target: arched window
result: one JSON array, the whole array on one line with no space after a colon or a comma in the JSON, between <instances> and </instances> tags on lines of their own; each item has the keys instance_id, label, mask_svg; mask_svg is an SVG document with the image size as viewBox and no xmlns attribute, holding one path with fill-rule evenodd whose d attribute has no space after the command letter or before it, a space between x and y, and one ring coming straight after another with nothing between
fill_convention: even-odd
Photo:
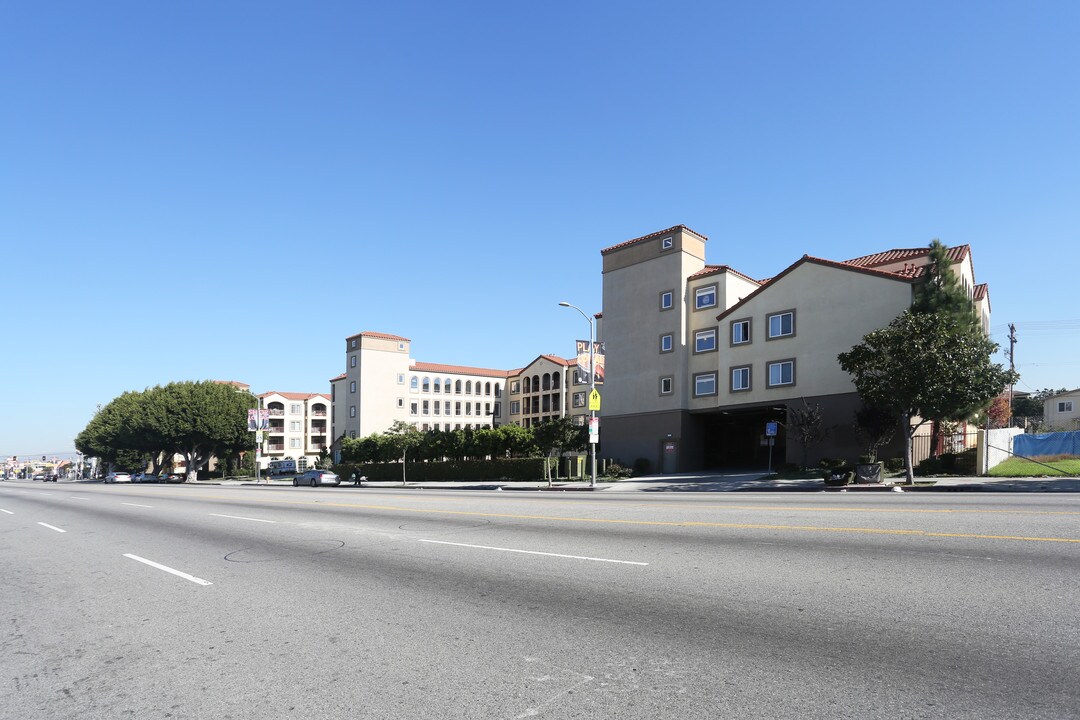
<instances>
[{"instance_id":1,"label":"arched window","mask_svg":"<svg viewBox=\"0 0 1080 720\"><path fill-rule=\"evenodd\" d=\"M457 394L461 394L462 390L462 382L460 379L455 382L455 393Z\"/></svg>"},{"instance_id":2,"label":"arched window","mask_svg":"<svg viewBox=\"0 0 1080 720\"><path fill-rule=\"evenodd\" d=\"M417 390L419 381L415 375L410 378L410 388L413 390Z\"/></svg>"},{"instance_id":3,"label":"arched window","mask_svg":"<svg viewBox=\"0 0 1080 720\"><path fill-rule=\"evenodd\" d=\"M527 393L531 392L531 382L530 378L526 376L523 380L523 393Z\"/></svg>"},{"instance_id":4,"label":"arched window","mask_svg":"<svg viewBox=\"0 0 1080 720\"><path fill-rule=\"evenodd\" d=\"M465 394L471 394L472 392L472 383L471 381L467 381L465 385Z\"/></svg>"},{"instance_id":5,"label":"arched window","mask_svg":"<svg viewBox=\"0 0 1080 720\"><path fill-rule=\"evenodd\" d=\"M542 377L542 389L546 391L551 389L551 380L549 374L545 373Z\"/></svg>"},{"instance_id":6,"label":"arched window","mask_svg":"<svg viewBox=\"0 0 1080 720\"><path fill-rule=\"evenodd\" d=\"M533 392L538 392L541 390L540 379L538 375L534 375L532 379Z\"/></svg>"},{"instance_id":7,"label":"arched window","mask_svg":"<svg viewBox=\"0 0 1080 720\"><path fill-rule=\"evenodd\" d=\"M426 392L430 392L431 387L430 382L430 378L424 376L422 383L422 391L426 393Z\"/></svg>"},{"instance_id":8,"label":"arched window","mask_svg":"<svg viewBox=\"0 0 1080 720\"><path fill-rule=\"evenodd\" d=\"M434 393L441 393L441 379L436 377L434 380Z\"/></svg>"},{"instance_id":9,"label":"arched window","mask_svg":"<svg viewBox=\"0 0 1080 720\"><path fill-rule=\"evenodd\" d=\"M446 394L450 394L452 390L452 382L450 378L444 378L444 391Z\"/></svg>"},{"instance_id":10,"label":"arched window","mask_svg":"<svg viewBox=\"0 0 1080 720\"><path fill-rule=\"evenodd\" d=\"M485 390L484 394L488 396L492 395L492 386L490 382L486 382L488 383L485 383Z\"/></svg>"}]
</instances>

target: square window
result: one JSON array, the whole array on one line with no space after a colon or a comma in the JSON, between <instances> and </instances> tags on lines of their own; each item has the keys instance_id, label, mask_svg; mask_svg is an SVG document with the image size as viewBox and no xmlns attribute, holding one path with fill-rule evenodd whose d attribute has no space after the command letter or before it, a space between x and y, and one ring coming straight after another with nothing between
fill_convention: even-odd
<instances>
[{"instance_id":1,"label":"square window","mask_svg":"<svg viewBox=\"0 0 1080 720\"><path fill-rule=\"evenodd\" d=\"M731 381L731 392L749 391L751 388L751 370L750 366L732 368Z\"/></svg>"},{"instance_id":2,"label":"square window","mask_svg":"<svg viewBox=\"0 0 1080 720\"><path fill-rule=\"evenodd\" d=\"M668 395L673 393L673 378L670 376L660 378L660 387L659 391L661 395Z\"/></svg>"},{"instance_id":3,"label":"square window","mask_svg":"<svg viewBox=\"0 0 1080 720\"><path fill-rule=\"evenodd\" d=\"M673 334L665 334L660 337L660 353L673 352Z\"/></svg>"},{"instance_id":4,"label":"square window","mask_svg":"<svg viewBox=\"0 0 1080 720\"><path fill-rule=\"evenodd\" d=\"M715 284L706 287L698 288L695 292L695 309L703 309L717 306L717 287Z\"/></svg>"},{"instance_id":5,"label":"square window","mask_svg":"<svg viewBox=\"0 0 1080 720\"><path fill-rule=\"evenodd\" d=\"M732 321L731 326L731 345L745 344L751 342L751 324L749 318L740 320Z\"/></svg>"},{"instance_id":6,"label":"square window","mask_svg":"<svg viewBox=\"0 0 1080 720\"><path fill-rule=\"evenodd\" d=\"M661 240L661 250L671 249L673 246L673 237L666 237Z\"/></svg>"},{"instance_id":7,"label":"square window","mask_svg":"<svg viewBox=\"0 0 1080 720\"><path fill-rule=\"evenodd\" d=\"M770 339L794 335L794 311L785 311L785 312L769 315L767 320L768 328L768 338Z\"/></svg>"},{"instance_id":8,"label":"square window","mask_svg":"<svg viewBox=\"0 0 1080 720\"><path fill-rule=\"evenodd\" d=\"M695 332L695 353L711 352L717 350L716 341L716 329L712 328Z\"/></svg>"},{"instance_id":9,"label":"square window","mask_svg":"<svg viewBox=\"0 0 1080 720\"><path fill-rule=\"evenodd\" d=\"M665 291L660 294L660 310L666 310L673 308L673 291L669 290L670 291Z\"/></svg>"},{"instance_id":10,"label":"square window","mask_svg":"<svg viewBox=\"0 0 1080 720\"><path fill-rule=\"evenodd\" d=\"M350 345L351 349L355 349L357 345L357 342L355 338L350 341Z\"/></svg>"},{"instance_id":11,"label":"square window","mask_svg":"<svg viewBox=\"0 0 1080 720\"><path fill-rule=\"evenodd\" d=\"M716 395L716 372L705 373L694 376L695 387L694 392L695 397Z\"/></svg>"},{"instance_id":12,"label":"square window","mask_svg":"<svg viewBox=\"0 0 1080 720\"><path fill-rule=\"evenodd\" d=\"M768 364L768 383L769 387L781 386L794 384L794 360L786 360Z\"/></svg>"}]
</instances>

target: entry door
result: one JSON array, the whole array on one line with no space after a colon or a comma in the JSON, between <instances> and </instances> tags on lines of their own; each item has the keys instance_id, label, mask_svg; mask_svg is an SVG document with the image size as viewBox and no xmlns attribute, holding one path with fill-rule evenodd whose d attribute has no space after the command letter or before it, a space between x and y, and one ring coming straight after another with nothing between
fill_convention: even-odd
<instances>
[{"instance_id":1,"label":"entry door","mask_svg":"<svg viewBox=\"0 0 1080 720\"><path fill-rule=\"evenodd\" d=\"M662 443L662 472L665 474L672 474L677 472L678 462L678 449L677 442L673 440L664 440Z\"/></svg>"}]
</instances>

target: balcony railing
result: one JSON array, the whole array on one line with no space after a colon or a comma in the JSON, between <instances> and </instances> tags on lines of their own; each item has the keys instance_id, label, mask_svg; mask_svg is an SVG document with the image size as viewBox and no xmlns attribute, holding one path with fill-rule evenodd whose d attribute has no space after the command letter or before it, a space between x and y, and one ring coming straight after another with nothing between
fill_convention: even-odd
<instances>
[{"instance_id":1,"label":"balcony railing","mask_svg":"<svg viewBox=\"0 0 1080 720\"><path fill-rule=\"evenodd\" d=\"M266 451L270 453L279 452L283 452L285 448L284 445L268 445L268 450Z\"/></svg>"},{"instance_id":2,"label":"balcony railing","mask_svg":"<svg viewBox=\"0 0 1080 720\"><path fill-rule=\"evenodd\" d=\"M270 416L284 416L285 413L283 409L277 409L271 408L268 412Z\"/></svg>"},{"instance_id":3,"label":"balcony railing","mask_svg":"<svg viewBox=\"0 0 1080 720\"><path fill-rule=\"evenodd\" d=\"M315 417L325 417L327 416L327 412L325 411L312 411L311 415Z\"/></svg>"}]
</instances>

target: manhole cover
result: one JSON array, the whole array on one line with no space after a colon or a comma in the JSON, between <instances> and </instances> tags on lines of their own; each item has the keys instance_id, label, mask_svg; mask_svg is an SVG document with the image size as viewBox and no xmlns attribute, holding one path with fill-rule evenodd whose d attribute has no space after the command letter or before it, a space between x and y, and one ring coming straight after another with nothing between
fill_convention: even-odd
<instances>
[{"instance_id":1,"label":"manhole cover","mask_svg":"<svg viewBox=\"0 0 1080 720\"><path fill-rule=\"evenodd\" d=\"M313 556L339 549L345 545L344 541L332 540L302 540L271 544L242 549L230 553L225 556L226 561L250 563L294 559Z\"/></svg>"}]
</instances>

